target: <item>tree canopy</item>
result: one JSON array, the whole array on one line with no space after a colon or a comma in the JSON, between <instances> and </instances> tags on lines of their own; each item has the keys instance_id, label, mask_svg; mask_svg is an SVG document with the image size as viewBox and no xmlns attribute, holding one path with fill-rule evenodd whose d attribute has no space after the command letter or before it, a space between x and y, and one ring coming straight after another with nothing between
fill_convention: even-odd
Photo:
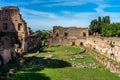
<instances>
[{"instance_id":1,"label":"tree canopy","mask_svg":"<svg viewBox=\"0 0 120 80\"><path fill-rule=\"evenodd\" d=\"M120 23L113 23L111 24L107 24L103 26L102 30L102 34L100 35L107 37L120 37Z\"/></svg>"},{"instance_id":2,"label":"tree canopy","mask_svg":"<svg viewBox=\"0 0 120 80\"><path fill-rule=\"evenodd\" d=\"M96 19L92 20L89 26L90 32L92 34L98 32L100 35L102 31L102 27L106 24L110 24L110 17L108 16L106 16L102 18L99 16L98 19Z\"/></svg>"},{"instance_id":3,"label":"tree canopy","mask_svg":"<svg viewBox=\"0 0 120 80\"><path fill-rule=\"evenodd\" d=\"M39 30L35 32L39 32L39 36L40 35L42 40L45 40L49 38L50 32L48 31L42 31Z\"/></svg>"}]
</instances>

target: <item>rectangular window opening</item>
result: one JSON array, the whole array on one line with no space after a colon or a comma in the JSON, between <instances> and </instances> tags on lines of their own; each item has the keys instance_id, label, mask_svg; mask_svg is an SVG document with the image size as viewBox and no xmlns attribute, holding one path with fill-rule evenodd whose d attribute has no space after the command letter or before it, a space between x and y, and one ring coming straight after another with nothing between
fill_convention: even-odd
<instances>
[{"instance_id":1,"label":"rectangular window opening","mask_svg":"<svg viewBox=\"0 0 120 80\"><path fill-rule=\"evenodd\" d=\"M21 29L22 24L20 23L18 23L18 30L22 30Z\"/></svg>"}]
</instances>

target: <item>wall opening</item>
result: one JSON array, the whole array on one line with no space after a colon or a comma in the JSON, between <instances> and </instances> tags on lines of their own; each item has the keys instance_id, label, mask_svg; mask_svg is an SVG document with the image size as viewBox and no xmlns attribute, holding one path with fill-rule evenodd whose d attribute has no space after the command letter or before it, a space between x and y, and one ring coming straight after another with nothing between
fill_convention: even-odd
<instances>
[{"instance_id":1,"label":"wall opening","mask_svg":"<svg viewBox=\"0 0 120 80\"><path fill-rule=\"evenodd\" d=\"M68 38L66 37L68 37L68 33L66 31L64 34L64 37Z\"/></svg>"},{"instance_id":2,"label":"wall opening","mask_svg":"<svg viewBox=\"0 0 120 80\"><path fill-rule=\"evenodd\" d=\"M21 29L22 24L20 23L18 23L18 30L22 30Z\"/></svg>"},{"instance_id":3,"label":"wall opening","mask_svg":"<svg viewBox=\"0 0 120 80\"><path fill-rule=\"evenodd\" d=\"M80 42L80 46L83 46L83 42Z\"/></svg>"},{"instance_id":4,"label":"wall opening","mask_svg":"<svg viewBox=\"0 0 120 80\"><path fill-rule=\"evenodd\" d=\"M72 42L72 46L75 46L75 42Z\"/></svg>"},{"instance_id":5,"label":"wall opening","mask_svg":"<svg viewBox=\"0 0 120 80\"><path fill-rule=\"evenodd\" d=\"M56 37L60 36L59 35L58 31L56 34Z\"/></svg>"},{"instance_id":6,"label":"wall opening","mask_svg":"<svg viewBox=\"0 0 120 80\"><path fill-rule=\"evenodd\" d=\"M3 65L4 64L4 60L2 56L0 54L0 65Z\"/></svg>"},{"instance_id":7,"label":"wall opening","mask_svg":"<svg viewBox=\"0 0 120 80\"><path fill-rule=\"evenodd\" d=\"M84 31L83 33L83 37L86 37L86 33Z\"/></svg>"}]
</instances>

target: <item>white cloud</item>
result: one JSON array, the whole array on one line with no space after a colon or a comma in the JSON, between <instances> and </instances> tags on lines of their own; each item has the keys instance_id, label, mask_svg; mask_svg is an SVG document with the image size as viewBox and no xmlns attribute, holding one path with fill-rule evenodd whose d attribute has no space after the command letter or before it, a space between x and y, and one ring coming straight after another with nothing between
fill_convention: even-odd
<instances>
[{"instance_id":1,"label":"white cloud","mask_svg":"<svg viewBox=\"0 0 120 80\"><path fill-rule=\"evenodd\" d=\"M44 12L35 10L28 9L24 8L20 8L22 14L27 17L27 16L31 18L33 17L42 18L49 18L54 19L58 16L53 13Z\"/></svg>"},{"instance_id":2,"label":"white cloud","mask_svg":"<svg viewBox=\"0 0 120 80\"><path fill-rule=\"evenodd\" d=\"M33 30L42 29L53 29L51 28L55 25L60 25L66 27L72 26L83 27L88 27L90 23L91 20L97 18L99 16L103 16L110 15L111 19L111 22L119 22L120 20L120 13L104 12L103 13L93 12L89 13L88 11L88 13L86 12L78 13L68 12L64 14L64 16L59 15L55 14L54 13L55 17L56 18L47 17L49 18L43 18L41 17L46 15L46 13L44 14L39 15L40 18L37 17L39 16L30 15L32 16L27 15L29 16L26 15L25 20L27 20L29 26L32 27ZM47 13L47 15L54 14L52 13ZM72 15L71 17L67 15L68 14ZM33 18L30 17L34 16L33 17Z\"/></svg>"},{"instance_id":3,"label":"white cloud","mask_svg":"<svg viewBox=\"0 0 120 80\"><path fill-rule=\"evenodd\" d=\"M50 14L50 12L46 12L40 11L24 8L23 7L24 5L28 5L42 3L48 3L48 1L44 0L33 0L28 3L24 1L19 3L13 2L17 4L14 5L19 5L23 4L20 8L21 14L22 12L23 19L27 21L29 27L30 26L35 32L35 30L40 29L52 29L52 26L57 25L59 25L67 27L71 26L84 27L88 27L90 23L91 20L97 18L99 16L105 16L107 15L111 17L111 22L120 22L120 13L114 12L107 12L103 10L108 7L113 7L113 5L108 4L102 0L49 0L49 2L55 2L51 4L45 4L44 6L52 7L61 6L73 6L82 5L88 3L93 3L99 6L93 9L97 12L76 12L64 11L60 12L63 14L61 15L60 15L56 13L51 12ZM13 5L13 3L8 3L4 1L0 1L1 5L0 3L0 6L10 5Z\"/></svg>"},{"instance_id":4,"label":"white cloud","mask_svg":"<svg viewBox=\"0 0 120 80\"><path fill-rule=\"evenodd\" d=\"M95 14L94 12L88 13L87 12L85 13L86 12L81 13L77 13L65 11L64 10L63 15L64 16L53 13L50 13L44 12L33 10L22 8L21 7L21 12L25 20L27 21L28 25L28 26L32 27L33 30L40 29L52 29L52 26L57 25L66 26L64 27L73 26L84 27L88 27L90 20L96 18Z\"/></svg>"},{"instance_id":5,"label":"white cloud","mask_svg":"<svg viewBox=\"0 0 120 80\"><path fill-rule=\"evenodd\" d=\"M52 0L53 2L57 1L57 3L49 4L43 6L49 7L58 6L75 6L82 5L87 3L91 3L98 4L104 1L102 0Z\"/></svg>"}]
</instances>

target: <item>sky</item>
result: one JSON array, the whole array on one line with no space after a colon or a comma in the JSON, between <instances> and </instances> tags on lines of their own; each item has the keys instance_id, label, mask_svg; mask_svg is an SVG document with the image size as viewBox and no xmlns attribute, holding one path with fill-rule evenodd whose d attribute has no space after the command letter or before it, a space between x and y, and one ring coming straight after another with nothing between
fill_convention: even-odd
<instances>
[{"instance_id":1,"label":"sky","mask_svg":"<svg viewBox=\"0 0 120 80\"><path fill-rule=\"evenodd\" d=\"M18 6L22 15L23 19L27 22L27 24L33 31L40 30L51 30L53 26L59 26L68 27L72 26L81 27L89 27L90 23L91 20L95 19L99 16L103 17L104 16L110 16L111 20L111 22L120 22L120 0L0 0L0 7L9 6Z\"/></svg>"}]
</instances>

